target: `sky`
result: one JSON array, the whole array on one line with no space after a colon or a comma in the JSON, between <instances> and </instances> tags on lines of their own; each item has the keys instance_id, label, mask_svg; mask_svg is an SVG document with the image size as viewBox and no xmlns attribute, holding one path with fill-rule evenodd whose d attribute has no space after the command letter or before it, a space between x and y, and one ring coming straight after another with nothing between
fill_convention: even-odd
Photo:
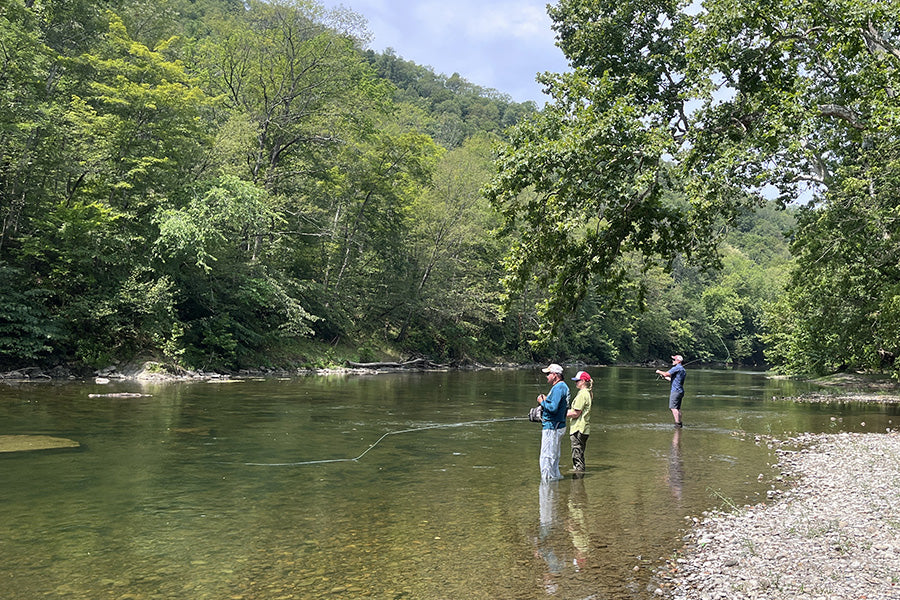
<instances>
[{"instance_id":1,"label":"sky","mask_svg":"<svg viewBox=\"0 0 900 600\"><path fill-rule=\"evenodd\" d=\"M547 0L317 0L326 9L345 7L365 17L371 38L368 47L379 52L391 47L398 56L448 76L457 73L470 83L507 94L516 102L532 100L541 108L548 99L535 79L537 74L544 71L561 72L568 70L564 55L555 45L555 36L546 12Z\"/></svg>"}]
</instances>

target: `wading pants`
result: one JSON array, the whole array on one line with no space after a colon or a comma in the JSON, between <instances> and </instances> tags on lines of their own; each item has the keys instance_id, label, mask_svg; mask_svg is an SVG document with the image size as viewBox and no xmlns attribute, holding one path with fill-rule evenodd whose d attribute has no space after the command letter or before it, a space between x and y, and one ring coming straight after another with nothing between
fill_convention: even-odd
<instances>
[{"instance_id":1,"label":"wading pants","mask_svg":"<svg viewBox=\"0 0 900 600\"><path fill-rule=\"evenodd\" d=\"M562 479L562 477L559 466L560 461L561 441L566 432L565 427L557 429L542 429L540 460L541 479L544 481L550 481Z\"/></svg>"},{"instance_id":2,"label":"wading pants","mask_svg":"<svg viewBox=\"0 0 900 600\"><path fill-rule=\"evenodd\" d=\"M571 443L573 467L575 471L580 472L585 471L585 463L584 454L587 440L589 436L581 432L577 431L570 435Z\"/></svg>"}]
</instances>

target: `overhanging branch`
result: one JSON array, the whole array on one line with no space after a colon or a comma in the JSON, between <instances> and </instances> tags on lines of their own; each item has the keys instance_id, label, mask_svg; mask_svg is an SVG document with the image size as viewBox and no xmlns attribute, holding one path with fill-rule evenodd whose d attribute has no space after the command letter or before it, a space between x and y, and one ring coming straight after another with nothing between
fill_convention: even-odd
<instances>
[{"instance_id":1,"label":"overhanging branch","mask_svg":"<svg viewBox=\"0 0 900 600\"><path fill-rule=\"evenodd\" d=\"M837 104L823 104L819 106L820 115L825 116L838 118L846 122L852 127L858 130L862 130L866 129L866 124L862 121L857 113L851 109Z\"/></svg>"}]
</instances>

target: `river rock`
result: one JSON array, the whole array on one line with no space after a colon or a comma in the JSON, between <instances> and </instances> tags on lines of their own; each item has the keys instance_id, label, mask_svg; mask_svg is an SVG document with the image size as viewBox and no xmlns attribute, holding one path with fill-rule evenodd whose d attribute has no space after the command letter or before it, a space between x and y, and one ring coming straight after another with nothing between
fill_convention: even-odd
<instances>
[{"instance_id":1,"label":"river rock","mask_svg":"<svg viewBox=\"0 0 900 600\"><path fill-rule=\"evenodd\" d=\"M69 448L73 448L81 446L78 442L68 439L42 435L0 435L0 452L16 452L48 449Z\"/></svg>"},{"instance_id":2,"label":"river rock","mask_svg":"<svg viewBox=\"0 0 900 600\"><path fill-rule=\"evenodd\" d=\"M779 494L765 502L727 514L711 514L694 528L682 555L669 562L670 569L659 573L662 588L675 600L735 599L802 600L865 598L869 600L894 600L899 598L900 564L893 550L900 542L895 523L900 510L900 434L893 432L886 434L801 434L788 442L804 446L800 451L779 450L780 468L795 475L790 493Z\"/></svg>"}]
</instances>

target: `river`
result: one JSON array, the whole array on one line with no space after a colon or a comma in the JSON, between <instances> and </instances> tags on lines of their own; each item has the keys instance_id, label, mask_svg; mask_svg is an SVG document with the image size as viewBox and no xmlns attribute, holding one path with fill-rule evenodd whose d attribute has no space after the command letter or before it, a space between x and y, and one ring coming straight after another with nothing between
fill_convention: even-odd
<instances>
[{"instance_id":1,"label":"river","mask_svg":"<svg viewBox=\"0 0 900 600\"><path fill-rule=\"evenodd\" d=\"M78 441L80 448L0 454L0 588L9 599L126 600L261 600L337 598L420 599L653 598L653 571L679 548L690 518L711 509L764 501L777 473L775 453L755 436L783 437L799 431L882 431L897 424L897 405L798 405L778 398L813 389L803 384L768 379L758 373L688 369L683 430L674 429L667 405L668 384L655 377L652 369L596 366L592 431L586 448L587 476L541 485L538 464L540 426L523 419L547 383L539 369L316 376L217 383L59 382L0 385L0 435L50 435ZM563 442L563 472L570 471L568 438ZM139 391L144 397L89 396Z\"/></svg>"}]
</instances>

